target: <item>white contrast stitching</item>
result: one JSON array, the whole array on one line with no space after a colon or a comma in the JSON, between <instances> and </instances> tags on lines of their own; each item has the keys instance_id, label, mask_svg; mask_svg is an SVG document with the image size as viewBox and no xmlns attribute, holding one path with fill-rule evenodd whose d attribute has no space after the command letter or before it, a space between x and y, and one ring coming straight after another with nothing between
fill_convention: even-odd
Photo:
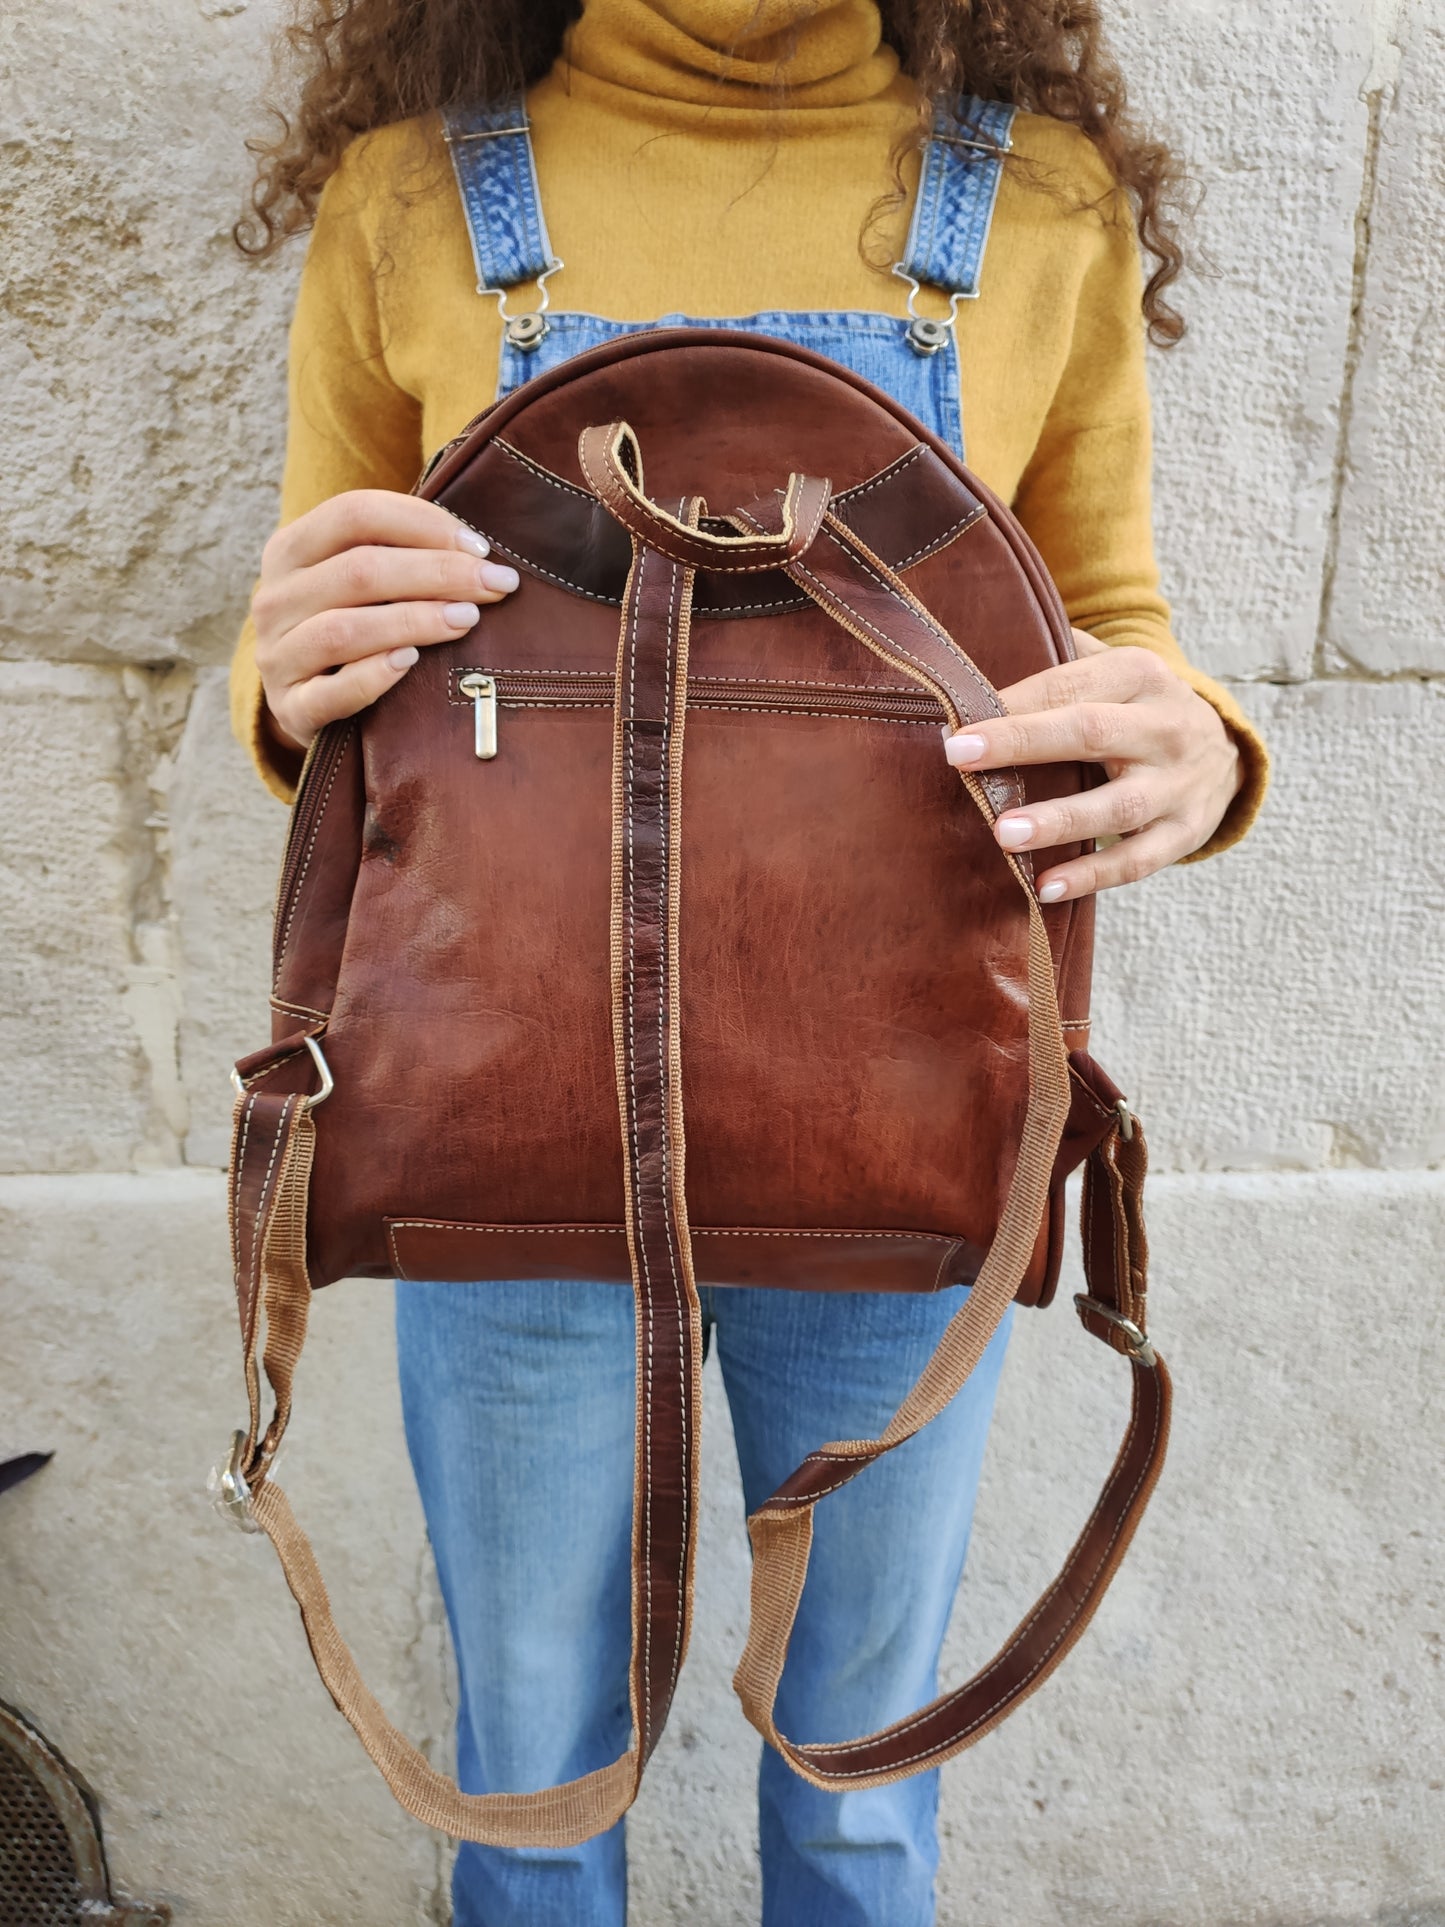
<instances>
[{"instance_id":1,"label":"white contrast stitching","mask_svg":"<svg viewBox=\"0 0 1445 1927\"><path fill-rule=\"evenodd\" d=\"M348 753L354 740L353 735L348 734L334 760L317 813L300 871L293 886L280 945L275 962L274 981L279 982L286 955L292 923L312 855L316 845L338 772Z\"/></svg>"}]
</instances>

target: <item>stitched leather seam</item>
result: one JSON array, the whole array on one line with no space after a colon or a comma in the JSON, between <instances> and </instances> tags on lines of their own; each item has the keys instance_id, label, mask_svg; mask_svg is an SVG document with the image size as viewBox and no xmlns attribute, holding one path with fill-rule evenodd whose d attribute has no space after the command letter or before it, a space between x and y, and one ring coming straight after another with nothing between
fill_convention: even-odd
<instances>
[{"instance_id":1,"label":"stitched leather seam","mask_svg":"<svg viewBox=\"0 0 1445 1927\"><path fill-rule=\"evenodd\" d=\"M912 447L888 464L873 477L833 497L836 502L857 499L883 485L926 454L926 444L915 443Z\"/></svg>"},{"instance_id":2,"label":"stitched leather seam","mask_svg":"<svg viewBox=\"0 0 1445 1927\"><path fill-rule=\"evenodd\" d=\"M692 1238L717 1237L871 1239L910 1243L925 1241L942 1243L952 1248L962 1245L964 1240L944 1234L923 1231L806 1229L802 1228L777 1228L694 1227ZM425 1229L525 1236L587 1234L625 1235L627 1226L604 1224L532 1225L493 1224L477 1221L455 1221L392 1219L388 1221L389 1237L399 1230Z\"/></svg>"},{"instance_id":3,"label":"stitched leather seam","mask_svg":"<svg viewBox=\"0 0 1445 1927\"><path fill-rule=\"evenodd\" d=\"M233 1256L233 1266L239 1277L242 1267L240 1204L241 1177L255 1100L255 1093L248 1093L231 1182L231 1220Z\"/></svg>"},{"instance_id":4,"label":"stitched leather seam","mask_svg":"<svg viewBox=\"0 0 1445 1927\"><path fill-rule=\"evenodd\" d=\"M633 1157L634 1189L632 1207L636 1225L636 1242L649 1301L651 1288L645 1224L640 1198L635 1194L641 1171L635 1066L635 1009L634 784L634 731L630 720L624 719L626 742L626 805L625 834L627 858L627 989L625 1049ZM640 1722L645 1734L650 1708L650 1653L646 1630L652 1621L651 1548L651 1477L644 1476L644 1607L639 1668L642 1683ZM650 552L644 549L637 556L630 629L629 664L629 717L635 714L635 676L638 626L643 586ZM652 1320L639 1310L639 1324L646 1327L646 1354L643 1401L644 1462L650 1472L652 1449Z\"/></svg>"},{"instance_id":5,"label":"stitched leather seam","mask_svg":"<svg viewBox=\"0 0 1445 1927\"><path fill-rule=\"evenodd\" d=\"M941 1254L934 1280L934 1291L942 1289L944 1271L951 1263L960 1241L954 1241L952 1245Z\"/></svg>"},{"instance_id":6,"label":"stitched leather seam","mask_svg":"<svg viewBox=\"0 0 1445 1927\"><path fill-rule=\"evenodd\" d=\"M495 436L492 444L550 486L590 504L597 499L594 495L548 470L501 437Z\"/></svg>"},{"instance_id":7,"label":"stitched leather seam","mask_svg":"<svg viewBox=\"0 0 1445 1927\"><path fill-rule=\"evenodd\" d=\"M848 711L814 711L787 705L720 703L702 701L689 706L700 712L715 712L806 717L818 719L922 728L936 730L938 725L935 719L863 715ZM588 710L611 710L611 703L578 700L564 702L541 700L534 701L501 699L501 707L512 709L565 711Z\"/></svg>"},{"instance_id":8,"label":"stitched leather seam","mask_svg":"<svg viewBox=\"0 0 1445 1927\"><path fill-rule=\"evenodd\" d=\"M283 1065L293 1061L302 1055L305 1047L302 1046L270 1061L263 1067L242 1080L244 1087L249 1091L252 1085L269 1076Z\"/></svg>"},{"instance_id":9,"label":"stitched leather seam","mask_svg":"<svg viewBox=\"0 0 1445 1927\"><path fill-rule=\"evenodd\" d=\"M278 984L284 963L293 921L311 859L314 852L339 769L350 752L353 739L350 736L334 760L311 833L304 859L293 889L275 965L274 977Z\"/></svg>"},{"instance_id":10,"label":"stitched leather seam","mask_svg":"<svg viewBox=\"0 0 1445 1927\"><path fill-rule=\"evenodd\" d=\"M710 674L697 679L709 683L725 683L745 686L830 690L848 693L912 696L917 685L910 680L908 685L851 683L828 679L714 675ZM579 675L606 675L606 673L582 669L528 667L515 670L493 670L483 664L453 666L452 679L470 673L506 675L511 674L567 679ZM471 707L472 697L449 696L450 703ZM808 606L809 598L802 596L802 606ZM500 698L504 703L515 699Z\"/></svg>"},{"instance_id":11,"label":"stitched leather seam","mask_svg":"<svg viewBox=\"0 0 1445 1927\"><path fill-rule=\"evenodd\" d=\"M277 1154L289 1120L289 1109L294 1100L288 1098L284 1103L260 1190L253 1227L249 1269L251 1281L249 1304L253 1312L259 1297L261 1258L261 1223L266 1204ZM253 1095L252 1104L256 1101Z\"/></svg>"},{"instance_id":12,"label":"stitched leather seam","mask_svg":"<svg viewBox=\"0 0 1445 1927\"><path fill-rule=\"evenodd\" d=\"M277 1012L315 1018L325 1021L331 1016L329 1012L291 1002L272 996L269 1000L270 1007Z\"/></svg>"},{"instance_id":13,"label":"stitched leather seam","mask_svg":"<svg viewBox=\"0 0 1445 1927\"><path fill-rule=\"evenodd\" d=\"M659 912L660 927L657 1032L663 1211L669 1258L669 1279L673 1289L678 1323L682 1325L683 1295L675 1237L675 1218L670 1175L671 1144L666 1063L665 1017L669 1010L671 860L671 747L673 724L672 689L677 596L682 570L674 561L669 566L669 602L664 642L665 660L664 715L658 799L661 858ZM679 1542L678 1599L672 1673L675 1680L680 1670L688 1537L690 1530L690 1482L685 1476L682 1482L682 1531ZM680 1445L683 1467L689 1464L689 1429L691 1417L686 1378L687 1342L678 1345ZM686 515L686 501L680 511Z\"/></svg>"},{"instance_id":14,"label":"stitched leather seam","mask_svg":"<svg viewBox=\"0 0 1445 1927\"><path fill-rule=\"evenodd\" d=\"M911 612L957 662L959 667L973 683L992 715L997 698L978 671L932 616L917 599L908 595L907 600ZM897 590L878 571L864 554L851 550L852 559L886 594L897 595ZM922 667L929 667L920 657L912 656Z\"/></svg>"},{"instance_id":15,"label":"stitched leather seam","mask_svg":"<svg viewBox=\"0 0 1445 1927\"><path fill-rule=\"evenodd\" d=\"M596 495L549 470L502 437L494 436L491 444L533 473L537 478L557 489L590 504L598 499ZM927 452L925 444L915 443L911 448L888 464L874 476L837 493L832 500L839 502L853 500L884 484Z\"/></svg>"},{"instance_id":16,"label":"stitched leather seam","mask_svg":"<svg viewBox=\"0 0 1445 1927\"><path fill-rule=\"evenodd\" d=\"M896 570L900 571L939 551L988 513L984 505L979 504L935 539L901 560L890 565Z\"/></svg>"},{"instance_id":17,"label":"stitched leather seam","mask_svg":"<svg viewBox=\"0 0 1445 1927\"><path fill-rule=\"evenodd\" d=\"M644 543L648 545L648 524L641 512L624 496L621 506L609 500L598 487L586 454L584 441L579 443L579 464L594 494L622 526ZM787 562L783 548L773 548L761 562L738 559L760 553L757 544L743 544L737 550L727 549L728 573L759 573L773 571ZM701 556L701 560L693 561L688 564L706 570L713 551L685 543L681 544L691 557ZM763 540L768 540L767 533L754 521Z\"/></svg>"},{"instance_id":18,"label":"stitched leather seam","mask_svg":"<svg viewBox=\"0 0 1445 1927\"><path fill-rule=\"evenodd\" d=\"M1087 1602L1081 1597L1058 1632L1023 1679L972 1720L962 1733L900 1761L888 1761L886 1770L892 1772L938 1753L944 1746L955 1750L964 1739L990 1720L1000 1707L1019 1697L1024 1687L1045 1667L1056 1648L1068 1636ZM970 1683L974 1686L985 1679L1019 1648L1027 1632L1070 1574L1067 1564L1003 1651ZM1104 1550L1100 1566L1106 1565L1146 1477L1157 1445L1162 1402L1156 1402L1153 1430L1145 1461ZM922 1713L892 1731L899 1734L917 1727L929 1715ZM806 1749L793 1749L802 1757L835 1750L826 1743ZM862 1768L837 1771L835 1778L861 1777L875 1769ZM838 1752L856 1751L861 1742L839 1743Z\"/></svg>"}]
</instances>

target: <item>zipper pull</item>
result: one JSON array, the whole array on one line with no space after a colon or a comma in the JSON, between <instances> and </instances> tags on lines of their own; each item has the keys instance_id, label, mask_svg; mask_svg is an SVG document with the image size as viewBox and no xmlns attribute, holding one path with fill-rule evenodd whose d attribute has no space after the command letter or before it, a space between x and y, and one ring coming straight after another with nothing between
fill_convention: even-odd
<instances>
[{"instance_id":1,"label":"zipper pull","mask_svg":"<svg viewBox=\"0 0 1445 1927\"><path fill-rule=\"evenodd\" d=\"M468 672L460 678L458 686L462 694L472 698L474 709L474 746L476 758L489 761L496 756L498 744L497 733L498 699L495 677L478 672Z\"/></svg>"}]
</instances>

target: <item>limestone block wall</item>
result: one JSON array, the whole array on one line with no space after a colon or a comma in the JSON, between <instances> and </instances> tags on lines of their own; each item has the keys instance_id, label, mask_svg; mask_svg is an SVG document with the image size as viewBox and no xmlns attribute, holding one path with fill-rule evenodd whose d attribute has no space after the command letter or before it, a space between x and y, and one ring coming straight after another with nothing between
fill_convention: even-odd
<instances>
[{"instance_id":1,"label":"limestone block wall","mask_svg":"<svg viewBox=\"0 0 1445 1927\"><path fill-rule=\"evenodd\" d=\"M1111 0L1141 101L1187 150L1203 188L1189 341L1156 367L1159 536L1185 645L1235 684L1277 753L1271 806L1243 850L1106 900L1101 919L1098 1048L1152 1128L1158 1332L1180 1386L1172 1468L1110 1602L1067 1668L1006 1729L945 1773L941 1921L1022 1927L1421 1927L1445 1922L1445 1570L1438 1547L1445 1202L1445 1056L1442 1052L1445 393L1437 288L1445 215L1445 0ZM295 268L246 269L228 244L273 14L265 0L151 0L145 8L14 0L0 19L0 364L7 456L0 473L0 1454L53 1450L50 1467L0 1500L0 1694L40 1722L98 1792L117 1881L199 1927L385 1927L446 1921L446 1844L401 1817L323 1694L268 1549L215 1521L201 1485L238 1412L222 1206L230 1059L264 1035L268 917L285 816L254 782L226 730L224 666L273 509L282 448L284 334ZM318 1304L287 1482L314 1529L343 1622L386 1705L441 1759L447 1757L447 1657L418 1509L403 1458L385 1290L353 1285ZM746 1560L725 1415L711 1384L698 1640L670 1732L632 1825L635 1919L728 1927L756 1918L750 1736L727 1688L746 1609ZM1124 1389L1063 1313L1021 1322L949 1666L980 1659L1072 1538L1109 1451Z\"/></svg>"}]
</instances>

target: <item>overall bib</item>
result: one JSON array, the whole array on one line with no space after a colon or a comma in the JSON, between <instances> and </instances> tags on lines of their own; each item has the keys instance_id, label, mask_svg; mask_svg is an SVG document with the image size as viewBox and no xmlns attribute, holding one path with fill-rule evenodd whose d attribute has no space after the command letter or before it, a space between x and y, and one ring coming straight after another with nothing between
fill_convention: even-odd
<instances>
[{"instance_id":1,"label":"overall bib","mask_svg":"<svg viewBox=\"0 0 1445 1927\"><path fill-rule=\"evenodd\" d=\"M398 1355L407 1436L448 1614L459 1674L458 1776L467 1792L532 1790L603 1766L627 1743L634 1402L633 1295L611 1284L397 1284ZM951 319L959 301L977 297L1013 109L969 99L936 114L899 275L950 295L949 321L906 314L771 311L728 320L670 315L634 322L550 309L546 279L561 270L548 241L523 101L451 111L445 127L471 240L479 293L504 303L497 397L581 351L658 324L750 329L827 355L887 391L962 455L959 356ZM804 1740L842 1739L897 1718L934 1697L938 1655L962 1569L1010 1317L964 1388L937 1420L821 1507L812 1563L777 1709L783 1729ZM746 1509L756 1508L822 1436L871 1436L886 1422L958 1308L962 1287L925 1295L703 1288L702 1313L726 1385ZM843 1796L813 1789L765 1747L758 1780L764 1927L932 1927L938 1772ZM453 1876L454 1927L622 1927L627 1912L623 1825L569 1850L505 1850L464 1843ZM538 309L508 316L506 291L540 283ZM671 1772L712 1778L704 1751L691 1767L673 1740ZM704 1865L718 1849L704 1837L697 1846Z\"/></svg>"}]
</instances>

